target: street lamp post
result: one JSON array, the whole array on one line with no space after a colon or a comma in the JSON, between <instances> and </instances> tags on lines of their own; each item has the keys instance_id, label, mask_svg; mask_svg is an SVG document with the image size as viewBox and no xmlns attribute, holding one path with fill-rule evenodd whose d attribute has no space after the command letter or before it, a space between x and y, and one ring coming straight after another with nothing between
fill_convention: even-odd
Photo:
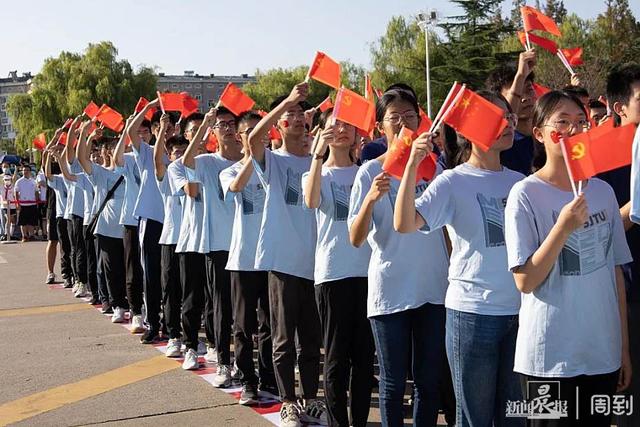
<instances>
[{"instance_id":1,"label":"street lamp post","mask_svg":"<svg viewBox=\"0 0 640 427\"><path fill-rule=\"evenodd\" d=\"M425 40L426 80L427 109L427 114L430 118L432 117L431 112L431 96L430 73L429 50L429 26L437 23L437 12L433 9L426 13L422 13L418 14L419 24L424 28Z\"/></svg>"}]
</instances>

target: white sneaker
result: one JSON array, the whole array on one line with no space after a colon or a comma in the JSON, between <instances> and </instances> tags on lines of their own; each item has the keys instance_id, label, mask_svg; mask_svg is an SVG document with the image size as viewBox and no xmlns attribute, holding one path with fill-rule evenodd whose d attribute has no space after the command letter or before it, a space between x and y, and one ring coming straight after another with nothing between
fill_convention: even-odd
<instances>
[{"instance_id":1,"label":"white sneaker","mask_svg":"<svg viewBox=\"0 0 640 427\"><path fill-rule=\"evenodd\" d=\"M182 369L187 370L195 370L199 368L199 365L197 353L192 349L191 348L186 351L184 360L182 365Z\"/></svg>"},{"instance_id":2,"label":"white sneaker","mask_svg":"<svg viewBox=\"0 0 640 427\"><path fill-rule=\"evenodd\" d=\"M328 425L328 422L326 410L326 405L323 399L310 399L305 402L304 412L302 416L303 421L307 423L312 424Z\"/></svg>"},{"instance_id":3,"label":"white sneaker","mask_svg":"<svg viewBox=\"0 0 640 427\"><path fill-rule=\"evenodd\" d=\"M227 365L218 365L216 375L213 380L213 386L219 388L226 388L232 385L230 367Z\"/></svg>"},{"instance_id":4,"label":"white sneaker","mask_svg":"<svg viewBox=\"0 0 640 427\"><path fill-rule=\"evenodd\" d=\"M144 326L143 322L142 315L134 315L131 322L131 333L134 334L143 333L146 329Z\"/></svg>"},{"instance_id":5,"label":"white sneaker","mask_svg":"<svg viewBox=\"0 0 640 427\"><path fill-rule=\"evenodd\" d=\"M78 290L78 288L81 282L78 281L74 281L71 289L73 294L75 296Z\"/></svg>"},{"instance_id":6,"label":"white sneaker","mask_svg":"<svg viewBox=\"0 0 640 427\"><path fill-rule=\"evenodd\" d=\"M125 309L120 307L114 307L113 310L113 314L111 319L112 323L120 323L124 322L125 318Z\"/></svg>"},{"instance_id":7,"label":"white sneaker","mask_svg":"<svg viewBox=\"0 0 640 427\"><path fill-rule=\"evenodd\" d=\"M280 414L280 427L301 427L302 425L300 418L301 412L300 408L296 403L288 402L283 402L281 407Z\"/></svg>"},{"instance_id":8,"label":"white sneaker","mask_svg":"<svg viewBox=\"0 0 640 427\"><path fill-rule=\"evenodd\" d=\"M231 372L231 376L232 380L236 381L240 381L241 374L239 370L236 362L234 360L233 368L232 366Z\"/></svg>"},{"instance_id":9,"label":"white sneaker","mask_svg":"<svg viewBox=\"0 0 640 427\"><path fill-rule=\"evenodd\" d=\"M181 355L181 348L182 344L181 340L176 338L173 338L168 340L168 344L165 352L165 356L168 357L180 357ZM186 354L185 357L186 359Z\"/></svg>"},{"instance_id":10,"label":"white sneaker","mask_svg":"<svg viewBox=\"0 0 640 427\"><path fill-rule=\"evenodd\" d=\"M77 298L85 297L88 291L87 285L81 282L78 282L77 285L74 295Z\"/></svg>"},{"instance_id":11,"label":"white sneaker","mask_svg":"<svg viewBox=\"0 0 640 427\"><path fill-rule=\"evenodd\" d=\"M218 362L216 349L213 347L207 344L207 349L206 353L204 357L205 361L211 363L216 363Z\"/></svg>"}]
</instances>

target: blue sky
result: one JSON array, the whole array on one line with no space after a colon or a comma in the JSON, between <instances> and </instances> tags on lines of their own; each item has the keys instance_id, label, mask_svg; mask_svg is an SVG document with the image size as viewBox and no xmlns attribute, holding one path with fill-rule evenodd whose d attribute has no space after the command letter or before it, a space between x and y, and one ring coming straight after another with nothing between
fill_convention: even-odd
<instances>
[{"instance_id":1,"label":"blue sky","mask_svg":"<svg viewBox=\"0 0 640 427\"><path fill-rule=\"evenodd\" d=\"M186 69L202 74L229 74L252 73L258 68L286 67L310 63L316 50L322 50L338 60L350 60L368 68L370 46L383 34L389 18L394 15L413 16L422 10L435 8L445 16L457 14L455 8L448 0L368 0L238 0L234 1L204 0L105 0L99 1L75 0L36 0L28 2L2 2L2 26L0 32L0 77L4 77L12 70L38 72L45 58L58 55L61 50L80 52L91 42L110 40L118 47L120 57L128 59L133 66L144 64L158 67L158 71L179 75ZM565 0L566 8L586 18L594 17L604 9L604 0ZM640 17L640 0L630 0L635 17ZM505 0L505 14L511 7L511 0Z\"/></svg>"}]
</instances>

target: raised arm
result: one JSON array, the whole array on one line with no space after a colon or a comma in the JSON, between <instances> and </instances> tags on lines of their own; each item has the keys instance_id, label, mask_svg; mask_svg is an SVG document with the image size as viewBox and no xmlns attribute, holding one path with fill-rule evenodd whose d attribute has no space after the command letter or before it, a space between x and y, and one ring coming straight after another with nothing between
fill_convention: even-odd
<instances>
[{"instance_id":1,"label":"raised arm","mask_svg":"<svg viewBox=\"0 0 640 427\"><path fill-rule=\"evenodd\" d=\"M160 129L156 141L154 148L154 169L157 180L162 180L166 172L166 167L164 161L164 156L166 152L166 134L167 126L170 121L170 116L165 113L161 116L160 123Z\"/></svg>"},{"instance_id":2,"label":"raised arm","mask_svg":"<svg viewBox=\"0 0 640 427\"><path fill-rule=\"evenodd\" d=\"M394 227L396 231L403 233L409 233L414 232L423 226L425 222L422 216L416 211L415 204L415 185L418 165L430 154L433 149L432 136L424 132L412 144L410 156L404 171L395 204L394 215Z\"/></svg>"},{"instance_id":3,"label":"raised arm","mask_svg":"<svg viewBox=\"0 0 640 427\"><path fill-rule=\"evenodd\" d=\"M390 189L390 178L385 172L381 172L374 179L362 205L358 213L349 230L349 235L351 244L356 247L360 247L365 241L370 229L375 203L381 199Z\"/></svg>"},{"instance_id":4,"label":"raised arm","mask_svg":"<svg viewBox=\"0 0 640 427\"><path fill-rule=\"evenodd\" d=\"M117 167L123 167L125 164L124 157L124 153L126 145L127 139L127 134L128 136L127 130L131 124L135 116L131 115L127 119L125 126L125 129L122 134L114 151L113 158L114 162Z\"/></svg>"},{"instance_id":5,"label":"raised arm","mask_svg":"<svg viewBox=\"0 0 640 427\"><path fill-rule=\"evenodd\" d=\"M190 142L182 158L183 163L186 167L191 169L195 168L195 157L200 149L200 145L208 128L214 124L216 118L217 112L216 108L211 108L205 115L201 124L196 133Z\"/></svg>"},{"instance_id":6,"label":"raised arm","mask_svg":"<svg viewBox=\"0 0 640 427\"><path fill-rule=\"evenodd\" d=\"M74 149L77 138L76 130L82 119L82 115L78 115L72 122L68 131L68 136L66 145L63 154L68 164L72 164L75 159L76 155L75 149Z\"/></svg>"},{"instance_id":7,"label":"raised arm","mask_svg":"<svg viewBox=\"0 0 640 427\"><path fill-rule=\"evenodd\" d=\"M511 86L505 97L511 106L514 112L518 112L521 105L521 99L523 98L526 80L536 63L536 53L534 49L520 53L517 71Z\"/></svg>"},{"instance_id":8,"label":"raised arm","mask_svg":"<svg viewBox=\"0 0 640 427\"><path fill-rule=\"evenodd\" d=\"M68 163L66 155L63 154L63 155L59 157L59 160L58 160L61 172L64 178L69 181L76 182L78 178L77 177L76 175L71 173L69 169L69 163Z\"/></svg>"},{"instance_id":9,"label":"raised arm","mask_svg":"<svg viewBox=\"0 0 640 427\"><path fill-rule=\"evenodd\" d=\"M91 121L86 121L81 125L79 139L77 146L77 154L78 160L85 173L91 176L93 169L92 163L89 155L91 142L102 135L102 129L100 128L95 129L87 139L86 135L91 124Z\"/></svg>"},{"instance_id":10,"label":"raised arm","mask_svg":"<svg viewBox=\"0 0 640 427\"><path fill-rule=\"evenodd\" d=\"M329 142L334 139L334 128L331 126L321 131L320 137L317 144L314 148L313 157L308 176L305 182L304 195L304 201L307 207L311 209L316 209L320 206L321 198L322 165L324 156L327 150Z\"/></svg>"},{"instance_id":11,"label":"raised arm","mask_svg":"<svg viewBox=\"0 0 640 427\"><path fill-rule=\"evenodd\" d=\"M588 206L583 194L582 194L563 207L559 215L556 223L551 229L549 233L540 246L528 260L525 264L515 269L513 273L516 285L521 292L526 293L530 293L536 290L548 276L556 261L564 245L572 232L582 226L586 221L588 217Z\"/></svg>"},{"instance_id":12,"label":"raised arm","mask_svg":"<svg viewBox=\"0 0 640 427\"><path fill-rule=\"evenodd\" d=\"M283 101L264 117L260 121L253 130L249 136L249 142L251 155L259 164L264 166L264 152L265 148L262 141L269 131L277 122L284 112L291 107L305 100L308 95L308 84L304 82L296 85L287 98Z\"/></svg>"},{"instance_id":13,"label":"raised arm","mask_svg":"<svg viewBox=\"0 0 640 427\"><path fill-rule=\"evenodd\" d=\"M159 105L159 101L157 98L145 105L145 107L138 113L134 117L129 126L127 126L125 132L131 141L136 151L140 151L140 140L138 136L138 131L141 125L145 118L146 113L151 109Z\"/></svg>"}]
</instances>

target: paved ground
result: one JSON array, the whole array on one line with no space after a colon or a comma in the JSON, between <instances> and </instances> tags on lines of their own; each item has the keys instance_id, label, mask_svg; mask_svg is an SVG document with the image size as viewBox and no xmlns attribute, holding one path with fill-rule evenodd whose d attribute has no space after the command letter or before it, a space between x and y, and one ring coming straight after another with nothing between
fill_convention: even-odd
<instances>
[{"instance_id":1,"label":"paved ground","mask_svg":"<svg viewBox=\"0 0 640 427\"><path fill-rule=\"evenodd\" d=\"M128 426L200 425L229 426L273 426L266 418L251 409L238 405L234 396L214 388L201 376L181 370L179 364L163 356L152 346L141 345L138 338L120 325L112 324L109 319L83 301L75 298L66 290L51 288L43 283L46 273L44 262L45 242L31 242L23 244L0 245L0 327L1 335L0 356L3 361L0 391L0 425L41 426L117 425ZM369 425L380 426L377 396L374 392Z\"/></svg>"}]
</instances>

